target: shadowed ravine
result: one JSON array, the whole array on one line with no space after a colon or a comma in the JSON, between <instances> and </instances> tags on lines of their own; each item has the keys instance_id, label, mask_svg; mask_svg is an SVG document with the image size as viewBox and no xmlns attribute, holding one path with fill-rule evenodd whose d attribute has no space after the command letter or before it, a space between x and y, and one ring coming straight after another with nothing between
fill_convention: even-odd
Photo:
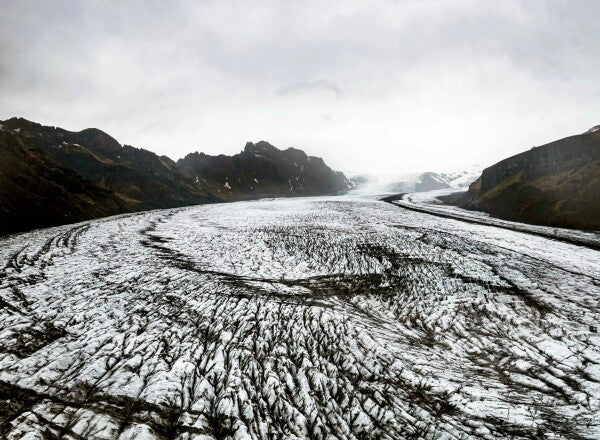
<instances>
[{"instance_id":1,"label":"shadowed ravine","mask_svg":"<svg viewBox=\"0 0 600 440\"><path fill-rule=\"evenodd\" d=\"M31 232L0 240L0 438L19 439L181 439L306 438L321 439L550 438L591 439L600 437L600 253L596 250L525 233L433 216L358 196L231 203L149 212Z\"/></svg>"}]
</instances>

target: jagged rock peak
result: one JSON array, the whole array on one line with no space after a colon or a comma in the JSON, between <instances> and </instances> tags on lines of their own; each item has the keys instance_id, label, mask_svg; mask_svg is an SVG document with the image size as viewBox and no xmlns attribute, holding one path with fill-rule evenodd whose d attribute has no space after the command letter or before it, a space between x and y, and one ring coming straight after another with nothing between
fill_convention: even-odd
<instances>
[{"instance_id":1,"label":"jagged rock peak","mask_svg":"<svg viewBox=\"0 0 600 440\"><path fill-rule=\"evenodd\" d=\"M244 152L249 153L255 153L276 152L280 150L271 144L265 141L260 141L256 143L251 142L247 142L244 149Z\"/></svg>"},{"instance_id":2,"label":"jagged rock peak","mask_svg":"<svg viewBox=\"0 0 600 440\"><path fill-rule=\"evenodd\" d=\"M597 125L589 129L586 133L589 133L600 132L600 124L598 125Z\"/></svg>"},{"instance_id":3,"label":"jagged rock peak","mask_svg":"<svg viewBox=\"0 0 600 440\"><path fill-rule=\"evenodd\" d=\"M77 133L85 137L85 139L94 143L100 147L118 150L122 148L121 144L115 139L106 133L99 129L95 128L87 128Z\"/></svg>"},{"instance_id":4,"label":"jagged rock peak","mask_svg":"<svg viewBox=\"0 0 600 440\"><path fill-rule=\"evenodd\" d=\"M88 144L93 147L100 148L106 150L118 150L122 148L121 144L115 139L100 129L94 128L87 128L78 132L66 130L59 127L49 126L44 125L19 117L14 117L0 122L5 129L29 136L49 136L53 137L58 141L64 141L83 144Z\"/></svg>"}]
</instances>

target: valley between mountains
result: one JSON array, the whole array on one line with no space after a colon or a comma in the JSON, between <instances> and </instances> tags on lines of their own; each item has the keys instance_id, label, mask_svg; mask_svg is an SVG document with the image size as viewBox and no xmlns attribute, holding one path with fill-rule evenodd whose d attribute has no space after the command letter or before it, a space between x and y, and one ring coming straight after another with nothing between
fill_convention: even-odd
<instances>
[{"instance_id":1,"label":"valley between mountains","mask_svg":"<svg viewBox=\"0 0 600 440\"><path fill-rule=\"evenodd\" d=\"M600 437L600 253L595 249L527 233L431 215L362 196L341 196L235 202L134 213L0 238L0 437L10 439L320 439L538 439L594 439Z\"/></svg>"}]
</instances>

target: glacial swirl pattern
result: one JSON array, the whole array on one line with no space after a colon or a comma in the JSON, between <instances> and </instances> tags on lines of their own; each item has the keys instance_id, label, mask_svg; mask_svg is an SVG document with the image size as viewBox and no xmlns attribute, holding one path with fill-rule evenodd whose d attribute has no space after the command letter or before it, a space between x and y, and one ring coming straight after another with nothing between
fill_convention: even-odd
<instances>
[{"instance_id":1,"label":"glacial swirl pattern","mask_svg":"<svg viewBox=\"0 0 600 440\"><path fill-rule=\"evenodd\" d=\"M10 439L385 439L550 438L589 439L600 438L600 251L516 231L428 215L366 198L346 197L264 200L147 212L20 234L0 240L0 437Z\"/></svg>"}]
</instances>

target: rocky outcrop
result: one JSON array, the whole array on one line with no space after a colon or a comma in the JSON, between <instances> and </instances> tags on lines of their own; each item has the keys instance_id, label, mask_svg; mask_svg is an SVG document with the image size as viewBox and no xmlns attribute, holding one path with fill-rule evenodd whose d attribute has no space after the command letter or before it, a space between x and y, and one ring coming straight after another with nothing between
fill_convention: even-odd
<instances>
[{"instance_id":1,"label":"rocky outcrop","mask_svg":"<svg viewBox=\"0 0 600 440\"><path fill-rule=\"evenodd\" d=\"M503 219L553 226L586 229L600 229L600 131L593 129L585 133L565 138L530 150L508 158L484 170L481 177L470 186L468 191L455 201L458 205L470 209L481 210Z\"/></svg>"},{"instance_id":2,"label":"rocky outcrop","mask_svg":"<svg viewBox=\"0 0 600 440\"><path fill-rule=\"evenodd\" d=\"M263 197L298 196L333 194L344 191L354 185L341 173L332 171L321 158L309 156L302 150L291 148L281 150L264 141L255 143L248 142L242 152L233 156L212 156L197 152L188 155L176 163L179 169L200 184L211 184L211 191L216 196L227 199L243 199Z\"/></svg>"},{"instance_id":3,"label":"rocky outcrop","mask_svg":"<svg viewBox=\"0 0 600 440\"><path fill-rule=\"evenodd\" d=\"M446 189L451 188L450 184L443 178L439 174L431 172L426 172L421 175L418 180L415 186L415 192L423 192L442 189Z\"/></svg>"},{"instance_id":4,"label":"rocky outcrop","mask_svg":"<svg viewBox=\"0 0 600 440\"><path fill-rule=\"evenodd\" d=\"M7 121L2 122L4 130L18 136L25 145L37 148L53 161L104 188L111 190L137 210L174 207L216 201L211 195L181 173L174 162L165 156L159 156L149 151L126 145L122 146L113 138L100 130L92 128L77 132L73 132L58 128L45 126L22 119L13 118Z\"/></svg>"},{"instance_id":5,"label":"rocky outcrop","mask_svg":"<svg viewBox=\"0 0 600 440\"><path fill-rule=\"evenodd\" d=\"M399 193L426 192L430 191L454 188L461 188L466 187L481 175L479 168L468 171L455 172L449 173L427 172L412 176L408 180L400 181L395 181L388 184L385 189L390 192Z\"/></svg>"},{"instance_id":6,"label":"rocky outcrop","mask_svg":"<svg viewBox=\"0 0 600 440\"><path fill-rule=\"evenodd\" d=\"M210 156L200 153L194 153L177 162L144 149L123 145L101 130L90 128L77 132L46 126L20 118L13 118L0 123L0 146L2 154L0 165L0 234L40 227L74 222L107 215L152 209L177 207L204 203L247 199L263 197L335 194L346 189L351 185L342 173L334 172L319 158L307 156L303 151L296 149L279 150L266 142L248 143L242 152L233 156Z\"/></svg>"},{"instance_id":7,"label":"rocky outcrop","mask_svg":"<svg viewBox=\"0 0 600 440\"><path fill-rule=\"evenodd\" d=\"M121 197L108 188L102 187L54 161L40 149L27 144L21 137L7 131L0 131L0 234L62 224L78 222L108 215L132 211L136 208L131 202Z\"/></svg>"}]
</instances>

